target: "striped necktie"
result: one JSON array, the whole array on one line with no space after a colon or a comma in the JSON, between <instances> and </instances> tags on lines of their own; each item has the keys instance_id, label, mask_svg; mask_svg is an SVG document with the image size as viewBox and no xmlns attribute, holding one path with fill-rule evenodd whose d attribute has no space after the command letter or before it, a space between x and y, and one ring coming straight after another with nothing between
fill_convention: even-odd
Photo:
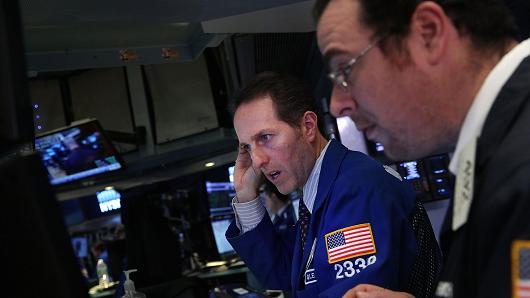
<instances>
[{"instance_id":1,"label":"striped necktie","mask_svg":"<svg viewBox=\"0 0 530 298\"><path fill-rule=\"evenodd\" d=\"M307 234L307 230L311 215L307 207L303 201L303 198L300 199L299 208L299 218L301 234L301 239L302 257L304 252L304 247Z\"/></svg>"}]
</instances>

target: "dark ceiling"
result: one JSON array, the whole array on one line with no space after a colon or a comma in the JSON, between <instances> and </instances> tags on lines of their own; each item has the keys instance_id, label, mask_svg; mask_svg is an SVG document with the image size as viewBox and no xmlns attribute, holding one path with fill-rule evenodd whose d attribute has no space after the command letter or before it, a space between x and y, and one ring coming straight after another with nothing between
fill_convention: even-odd
<instances>
[{"instance_id":1,"label":"dark ceiling","mask_svg":"<svg viewBox=\"0 0 530 298\"><path fill-rule=\"evenodd\" d=\"M287 32L296 31L296 23L308 23L298 16L293 14L293 9L297 14L302 10L309 20L309 4L299 8L292 5L308 3L313 1L287 0L249 1L236 0L216 1L212 0L176 1L159 0L145 1L107 1L23 0L21 6L25 45L29 70L40 72L91 68L125 66L118 53L124 49L137 52L140 59L133 62L141 65L164 63L168 62L161 58L160 52L163 47L178 51L178 60L169 62L181 62L196 59L206 47L217 47L229 33L242 33L250 28L256 28L257 31L268 30L267 26L283 25ZM255 17L252 12L268 11L266 15ZM288 11L282 11L282 7L290 7ZM275 33L276 28L268 29ZM206 21L207 30L203 29Z\"/></svg>"},{"instance_id":2,"label":"dark ceiling","mask_svg":"<svg viewBox=\"0 0 530 298\"><path fill-rule=\"evenodd\" d=\"M203 0L181 1L154 0L148 1L132 1L120 0L110 1L106 0L82 1L54 0L22 0L21 4L24 26L28 28L58 26L105 24L109 25L122 24L163 24L184 22L188 23L198 22L245 13L300 2L300 0L271 0L263 1L241 0Z\"/></svg>"}]
</instances>

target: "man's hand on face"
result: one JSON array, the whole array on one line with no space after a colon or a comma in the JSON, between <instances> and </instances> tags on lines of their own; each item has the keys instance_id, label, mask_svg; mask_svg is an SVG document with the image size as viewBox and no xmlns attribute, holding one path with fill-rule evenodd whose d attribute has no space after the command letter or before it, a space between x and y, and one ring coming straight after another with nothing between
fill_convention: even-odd
<instances>
[{"instance_id":1,"label":"man's hand on face","mask_svg":"<svg viewBox=\"0 0 530 298\"><path fill-rule=\"evenodd\" d=\"M404 292L396 292L385 289L377 286L365 284L361 284L351 289L344 294L343 298L414 298L414 296Z\"/></svg>"},{"instance_id":2,"label":"man's hand on face","mask_svg":"<svg viewBox=\"0 0 530 298\"><path fill-rule=\"evenodd\" d=\"M234 172L234 188L235 186L237 200L241 203L250 201L254 199L258 196L258 191L259 187L265 180L263 173L258 169L254 169L252 166L252 160L250 154L244 149L240 148L239 150Z\"/></svg>"}]
</instances>

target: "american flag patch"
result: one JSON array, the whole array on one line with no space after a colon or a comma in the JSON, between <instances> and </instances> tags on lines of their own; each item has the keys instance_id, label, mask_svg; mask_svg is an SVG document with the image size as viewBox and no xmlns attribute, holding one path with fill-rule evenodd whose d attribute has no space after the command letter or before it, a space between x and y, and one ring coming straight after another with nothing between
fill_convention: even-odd
<instances>
[{"instance_id":1,"label":"american flag patch","mask_svg":"<svg viewBox=\"0 0 530 298\"><path fill-rule=\"evenodd\" d=\"M526 240L515 240L512 246L512 297L517 298L530 298L530 241Z\"/></svg>"},{"instance_id":2,"label":"american flag patch","mask_svg":"<svg viewBox=\"0 0 530 298\"><path fill-rule=\"evenodd\" d=\"M376 253L375 245L370 224L366 223L340 229L332 232L325 235L325 241L329 264L359 256Z\"/></svg>"}]
</instances>

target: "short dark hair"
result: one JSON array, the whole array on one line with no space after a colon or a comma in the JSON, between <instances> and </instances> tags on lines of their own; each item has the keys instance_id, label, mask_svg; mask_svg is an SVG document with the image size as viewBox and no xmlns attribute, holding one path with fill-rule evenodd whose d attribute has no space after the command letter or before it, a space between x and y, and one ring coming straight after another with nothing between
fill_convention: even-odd
<instances>
[{"instance_id":1,"label":"short dark hair","mask_svg":"<svg viewBox=\"0 0 530 298\"><path fill-rule=\"evenodd\" d=\"M263 185L263 192L268 196L274 195L281 201L285 203L288 202L289 198L289 195L287 195L280 193L276 186L271 182L267 180Z\"/></svg>"},{"instance_id":2,"label":"short dark hair","mask_svg":"<svg viewBox=\"0 0 530 298\"><path fill-rule=\"evenodd\" d=\"M272 99L278 119L285 122L293 127L299 127L301 119L305 112L309 111L316 112L316 103L310 87L302 80L287 74L272 72L264 72L259 74L246 85L235 98L235 112L243 104L268 96Z\"/></svg>"},{"instance_id":3,"label":"short dark hair","mask_svg":"<svg viewBox=\"0 0 530 298\"><path fill-rule=\"evenodd\" d=\"M486 49L503 50L508 39L518 39L518 31L513 17L506 6L500 0L430 0L441 6L452 21L460 34L465 34L469 36L475 49ZM417 5L425 0L359 0L361 11L359 16L361 24L373 29L376 37L390 36L398 43L408 34L412 15ZM317 0L313 8L313 16L318 21L331 0ZM385 45L383 41L380 47L384 50Z\"/></svg>"}]
</instances>

